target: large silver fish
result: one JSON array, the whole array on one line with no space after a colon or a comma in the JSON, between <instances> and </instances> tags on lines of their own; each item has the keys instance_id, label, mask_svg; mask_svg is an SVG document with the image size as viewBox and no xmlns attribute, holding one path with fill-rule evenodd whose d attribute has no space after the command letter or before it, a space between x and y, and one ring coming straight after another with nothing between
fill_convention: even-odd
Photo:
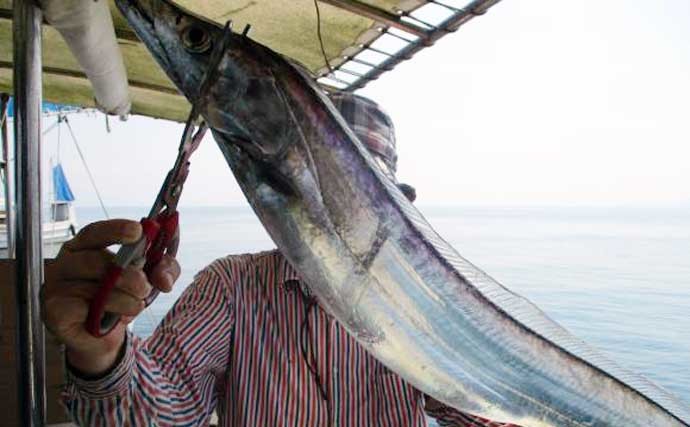
<instances>
[{"instance_id":1,"label":"large silver fish","mask_svg":"<svg viewBox=\"0 0 690 427\"><path fill-rule=\"evenodd\" d=\"M199 94L214 49L223 37L223 29L164 0L116 0L122 12L173 82L203 115L249 201L276 244L305 279L324 307L373 355L420 390L457 409L496 420L515 423L528 427L553 426L599 426L656 427L690 426L690 406L640 376L624 370L558 325L528 300L508 290L458 254L434 230L382 172L310 77L278 54L240 34L232 34L207 93Z\"/></svg>"}]
</instances>

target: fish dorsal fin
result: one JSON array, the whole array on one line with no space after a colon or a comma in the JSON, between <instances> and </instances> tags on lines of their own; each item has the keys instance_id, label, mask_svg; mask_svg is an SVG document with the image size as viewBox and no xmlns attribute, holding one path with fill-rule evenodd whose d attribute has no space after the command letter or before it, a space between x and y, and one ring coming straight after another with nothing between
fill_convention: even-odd
<instances>
[{"instance_id":1,"label":"fish dorsal fin","mask_svg":"<svg viewBox=\"0 0 690 427\"><path fill-rule=\"evenodd\" d=\"M392 181L375 168L373 168L404 215L438 255L451 265L462 278L476 288L487 301L538 336L561 348L571 355L638 392L690 426L690 407L673 395L644 377L620 366L605 356L601 352L577 337L551 319L533 303L524 297L509 290L482 270L464 258L434 230L419 211L409 202Z\"/></svg>"}]
</instances>

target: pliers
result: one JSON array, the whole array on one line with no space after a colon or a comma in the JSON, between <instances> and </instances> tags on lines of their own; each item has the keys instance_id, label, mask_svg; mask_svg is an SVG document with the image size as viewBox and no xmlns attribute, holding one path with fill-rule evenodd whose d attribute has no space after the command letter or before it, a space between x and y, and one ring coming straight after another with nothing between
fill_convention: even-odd
<instances>
[{"instance_id":1,"label":"pliers","mask_svg":"<svg viewBox=\"0 0 690 427\"><path fill-rule=\"evenodd\" d=\"M148 215L140 221L142 228L142 235L139 240L131 244L124 245L120 248L102 281L102 285L90 303L86 326L87 332L96 337L106 336L118 323L121 316L104 310L109 296L123 272L130 265L143 265L143 271L149 276L165 254L175 256L179 241L179 232L178 225L179 215L177 207L184 183L189 171L189 158L198 147L207 129L206 124L202 122L194 134L195 123L198 117L193 111L185 127L179 149L177 158L173 167L169 172ZM160 292L155 287L145 300L146 306L150 305Z\"/></svg>"}]
</instances>

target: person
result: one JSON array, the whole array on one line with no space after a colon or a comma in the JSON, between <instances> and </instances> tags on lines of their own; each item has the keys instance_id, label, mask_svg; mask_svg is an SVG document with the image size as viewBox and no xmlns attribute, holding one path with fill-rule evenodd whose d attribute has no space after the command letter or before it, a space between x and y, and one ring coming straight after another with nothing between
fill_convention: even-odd
<instances>
[{"instance_id":1,"label":"person","mask_svg":"<svg viewBox=\"0 0 690 427\"><path fill-rule=\"evenodd\" d=\"M62 395L64 404L76 424L84 425L206 425L217 410L220 426L427 426L426 413L445 426L509 426L455 411L424 395L373 358L321 307L297 273L278 250L230 256L217 260L199 272L148 339L141 339L130 333L124 325L144 309L143 299L154 286L168 292L181 272L177 261L167 256L148 277L133 267L125 271L105 309L125 316L115 330L100 340L89 335L83 327L90 300L112 256L105 248L111 244L136 242L142 231L137 221L113 220L90 224L63 247L54 263L46 269L46 279L42 292L43 310L46 327L66 345L67 380ZM390 118L375 102L363 97L346 93L332 95L334 104L381 168L391 179L395 179L396 159L394 126ZM401 190L413 200L414 188L401 183Z\"/></svg>"}]
</instances>

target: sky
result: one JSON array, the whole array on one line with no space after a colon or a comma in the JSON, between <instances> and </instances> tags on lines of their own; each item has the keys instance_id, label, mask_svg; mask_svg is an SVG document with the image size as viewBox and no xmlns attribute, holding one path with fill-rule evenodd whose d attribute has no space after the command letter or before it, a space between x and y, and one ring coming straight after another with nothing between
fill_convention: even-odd
<instances>
[{"instance_id":1,"label":"sky","mask_svg":"<svg viewBox=\"0 0 690 427\"><path fill-rule=\"evenodd\" d=\"M399 157L398 178L417 187L418 204L441 205L538 206L690 205L690 2L683 0L644 1L636 0L503 0L488 11L358 92L380 102L396 123ZM106 206L150 206L175 156L182 125L136 116L123 123L111 118L111 133L106 132L103 114L70 115L70 121ZM194 157L181 205L238 205L246 202L213 139L208 136ZM45 135L43 149L46 162L61 160L80 206L95 206L98 200L64 126ZM56 119L47 117L43 126L49 126Z\"/></svg>"}]
</instances>

